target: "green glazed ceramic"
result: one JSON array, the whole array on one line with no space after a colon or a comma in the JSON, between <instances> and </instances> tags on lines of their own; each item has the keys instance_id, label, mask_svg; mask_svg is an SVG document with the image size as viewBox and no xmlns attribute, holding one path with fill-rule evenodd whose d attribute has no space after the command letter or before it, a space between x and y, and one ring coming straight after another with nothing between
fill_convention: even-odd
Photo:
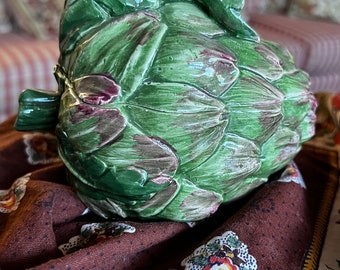
<instances>
[{"instance_id":1,"label":"green glazed ceramic","mask_svg":"<svg viewBox=\"0 0 340 270\"><path fill-rule=\"evenodd\" d=\"M69 172L69 179L83 202L96 213L107 218L116 216L149 219L166 219L178 221L194 221L206 218L215 212L221 204L236 200L266 182L269 176L290 163L300 149L302 143L313 136L316 104L313 96L309 91L309 79L307 74L296 68L291 55L279 45L261 39L257 34L240 16L244 1L226 0L68 0L65 5L60 27L60 58L54 73L60 87L56 93L28 90L22 94L16 128L20 130L55 129L59 142L59 153Z\"/></svg>"}]
</instances>

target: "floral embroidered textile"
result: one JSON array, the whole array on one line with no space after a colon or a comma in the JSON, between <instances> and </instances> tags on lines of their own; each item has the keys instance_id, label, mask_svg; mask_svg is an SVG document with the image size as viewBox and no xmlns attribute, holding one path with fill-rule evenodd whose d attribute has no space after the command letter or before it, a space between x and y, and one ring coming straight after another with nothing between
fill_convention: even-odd
<instances>
[{"instance_id":1,"label":"floral embroidered textile","mask_svg":"<svg viewBox=\"0 0 340 270\"><path fill-rule=\"evenodd\" d=\"M321 1L317 0L292 0L290 6L289 14L293 16L298 17L310 19L321 19L330 21L340 23L340 18L339 14L340 2L339 0L325 0Z\"/></svg>"},{"instance_id":2,"label":"floral embroidered textile","mask_svg":"<svg viewBox=\"0 0 340 270\"><path fill-rule=\"evenodd\" d=\"M193 254L188 257L182 261L181 265L185 267L185 270L211 270L215 269L228 270L257 270L257 262L255 258L248 253L248 249L246 245L240 241L238 237L235 233L231 231L227 231L221 236L215 237L211 239L208 243L196 249Z\"/></svg>"},{"instance_id":3,"label":"floral embroidered textile","mask_svg":"<svg viewBox=\"0 0 340 270\"><path fill-rule=\"evenodd\" d=\"M0 190L0 213L9 213L15 211L18 207L20 203L20 201L24 196L26 189L26 185L30 178L30 174L26 174L26 175L22 177L17 179L8 190Z\"/></svg>"},{"instance_id":4,"label":"floral embroidered textile","mask_svg":"<svg viewBox=\"0 0 340 270\"><path fill-rule=\"evenodd\" d=\"M284 182L288 182L286 183L293 182L300 185L302 188L306 189L306 185L300 172L297 166L293 161L292 163L288 164L282 174L279 180L277 181Z\"/></svg>"},{"instance_id":5,"label":"floral embroidered textile","mask_svg":"<svg viewBox=\"0 0 340 270\"><path fill-rule=\"evenodd\" d=\"M33 165L40 164L49 164L60 160L58 155L57 146L57 140L55 136L48 133L44 133L37 132L33 133L24 135L25 151L28 156L28 162Z\"/></svg>"},{"instance_id":6,"label":"floral embroidered textile","mask_svg":"<svg viewBox=\"0 0 340 270\"><path fill-rule=\"evenodd\" d=\"M134 233L135 229L134 227L124 223L114 222L105 222L101 223L96 223L86 224L82 226L80 235L71 238L68 243L60 245L58 248L61 250L64 255L69 254L75 251L95 244L99 242L104 241L109 238L117 237L125 233Z\"/></svg>"},{"instance_id":7,"label":"floral embroidered textile","mask_svg":"<svg viewBox=\"0 0 340 270\"><path fill-rule=\"evenodd\" d=\"M17 25L20 29L31 36L42 40L55 39L57 38L59 30L59 25L60 15L63 9L64 4L65 0L12 0L10 1L5 1L7 6L8 10L14 18Z\"/></svg>"}]
</instances>

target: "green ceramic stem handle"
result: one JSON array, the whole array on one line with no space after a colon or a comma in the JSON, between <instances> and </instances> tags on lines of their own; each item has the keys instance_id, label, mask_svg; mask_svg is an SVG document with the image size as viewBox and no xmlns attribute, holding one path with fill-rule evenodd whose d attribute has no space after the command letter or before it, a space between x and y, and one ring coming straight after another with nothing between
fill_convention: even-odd
<instances>
[{"instance_id":1,"label":"green ceramic stem handle","mask_svg":"<svg viewBox=\"0 0 340 270\"><path fill-rule=\"evenodd\" d=\"M60 102L60 95L58 92L46 91L31 89L27 89L20 95L19 104L19 109L17 119L15 123L15 128L22 131L35 130L45 130L54 131L56 125L58 120L58 114Z\"/></svg>"}]
</instances>

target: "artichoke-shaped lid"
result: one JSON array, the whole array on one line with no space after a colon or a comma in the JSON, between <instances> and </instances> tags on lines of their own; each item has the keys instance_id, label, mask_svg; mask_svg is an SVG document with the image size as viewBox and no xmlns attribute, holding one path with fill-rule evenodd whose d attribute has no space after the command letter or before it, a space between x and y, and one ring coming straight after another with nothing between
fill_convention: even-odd
<instances>
[{"instance_id":1,"label":"artichoke-shaped lid","mask_svg":"<svg viewBox=\"0 0 340 270\"><path fill-rule=\"evenodd\" d=\"M42 129L55 128L59 141L59 153L69 172L69 179L81 199L95 212L103 216L139 217L145 219L166 219L182 221L192 221L206 218L216 211L220 205L237 199L267 181L268 177L289 164L300 149L301 144L314 134L315 100L310 92L308 75L295 67L292 57L287 50L272 42L261 40L255 31L240 16L244 1L222 0L199 0L195 1L151 0L70 0L65 3L60 29L60 58L55 70L59 88L57 92L52 94L31 90L24 91L20 100L21 105L16 125L18 129Z\"/></svg>"}]
</instances>

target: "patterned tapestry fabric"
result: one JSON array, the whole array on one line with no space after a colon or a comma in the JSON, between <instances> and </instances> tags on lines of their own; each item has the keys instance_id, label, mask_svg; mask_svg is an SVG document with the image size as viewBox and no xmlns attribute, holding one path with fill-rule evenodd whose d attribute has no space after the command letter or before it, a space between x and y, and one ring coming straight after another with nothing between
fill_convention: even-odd
<instances>
[{"instance_id":1,"label":"patterned tapestry fabric","mask_svg":"<svg viewBox=\"0 0 340 270\"><path fill-rule=\"evenodd\" d=\"M57 90L57 84L53 72L54 67L57 62L59 54L58 43L54 40L46 40L28 39L12 33L8 33L6 34L2 34L0 41L0 99L0 122L4 121L8 117L17 113L18 105L18 100L20 92L26 88L35 88L49 90Z\"/></svg>"},{"instance_id":2,"label":"patterned tapestry fabric","mask_svg":"<svg viewBox=\"0 0 340 270\"><path fill-rule=\"evenodd\" d=\"M338 269L336 268L327 268L327 266L320 264L320 257L326 245L325 240L327 233L334 225L337 226L337 231L339 231L339 224L335 224L331 223L329 218L335 201L335 196L339 182L339 147L335 147L331 149L320 148L315 145L306 145L302 153L297 157L296 161L300 169L306 166L309 168L313 168L315 169L303 170L303 176L307 183L309 179L314 179L324 184L321 188L316 182L307 184L307 189L311 195L314 192L313 200L311 200L310 209L314 208L317 213L315 217L314 224L313 234L306 253L305 253L303 265L301 269L305 270ZM333 265L340 259L338 251L338 241L335 247L333 241L333 246L336 249L328 249L329 255L328 262ZM338 236L333 234L332 240L336 240Z\"/></svg>"},{"instance_id":3,"label":"patterned tapestry fabric","mask_svg":"<svg viewBox=\"0 0 340 270\"><path fill-rule=\"evenodd\" d=\"M17 26L23 31L27 34L35 38L44 40L51 39L57 39L59 31L59 22L61 13L63 9L64 4L64 0L11 0L6 2L8 11L13 17Z\"/></svg>"},{"instance_id":4,"label":"patterned tapestry fabric","mask_svg":"<svg viewBox=\"0 0 340 270\"><path fill-rule=\"evenodd\" d=\"M329 93L325 92L323 93L319 93L315 95L318 103L316 123L316 133L312 140L308 141L305 145L312 146L326 150L337 152L340 156L340 92L334 93ZM340 162L337 166L338 166L340 170Z\"/></svg>"},{"instance_id":5,"label":"patterned tapestry fabric","mask_svg":"<svg viewBox=\"0 0 340 270\"><path fill-rule=\"evenodd\" d=\"M319 270L340 269L340 255L339 251L340 235L340 185L338 185L336 194L330 217L324 244L319 263Z\"/></svg>"},{"instance_id":6,"label":"patterned tapestry fabric","mask_svg":"<svg viewBox=\"0 0 340 270\"><path fill-rule=\"evenodd\" d=\"M340 167L340 92L335 93L320 93L316 95L319 105L317 111L316 134L313 139L307 142L304 147L306 151L309 151L314 157L315 163L329 171L327 184L324 193L320 199L321 203L318 212L315 229L310 247L307 253L303 270L316 269L320 270L339 269L340 265L339 243L340 239L340 185L339 181Z\"/></svg>"},{"instance_id":7,"label":"patterned tapestry fabric","mask_svg":"<svg viewBox=\"0 0 340 270\"><path fill-rule=\"evenodd\" d=\"M67 181L65 168L57 156L56 139L53 133L39 132L18 132L13 129L15 116L0 124L0 269L7 269L154 269L223 269L301 269L316 270L326 235L328 220L335 194L335 187L339 179L339 159L336 151L313 144L305 146L296 158L295 161L257 190L240 200L223 207L208 219L194 224L190 224L167 221L147 221L128 219L105 220L87 212L85 207ZM333 95L326 98L337 108L337 97Z\"/></svg>"},{"instance_id":8,"label":"patterned tapestry fabric","mask_svg":"<svg viewBox=\"0 0 340 270\"><path fill-rule=\"evenodd\" d=\"M290 0L245 0L244 10L243 11L246 16L247 16L254 13L285 13L288 7L289 1Z\"/></svg>"},{"instance_id":9,"label":"patterned tapestry fabric","mask_svg":"<svg viewBox=\"0 0 340 270\"><path fill-rule=\"evenodd\" d=\"M4 0L0 0L0 34L5 33L7 33L12 30L12 26L5 8L5 4Z\"/></svg>"},{"instance_id":10,"label":"patterned tapestry fabric","mask_svg":"<svg viewBox=\"0 0 340 270\"><path fill-rule=\"evenodd\" d=\"M261 14L262 15L255 14L251 16L249 23L256 29L262 38L277 42L287 48L292 54L298 67L306 71L311 75L313 83L311 87L314 92L321 91L336 91L340 90L339 80L340 68L340 36L339 25L330 23L299 19L292 19L286 16Z\"/></svg>"},{"instance_id":11,"label":"patterned tapestry fabric","mask_svg":"<svg viewBox=\"0 0 340 270\"><path fill-rule=\"evenodd\" d=\"M340 23L340 12L339 14L340 6L340 0L322 0L324 1L316 0L292 0L288 10L288 14L293 17L303 18L308 19L313 19L331 21L336 23Z\"/></svg>"}]
</instances>

